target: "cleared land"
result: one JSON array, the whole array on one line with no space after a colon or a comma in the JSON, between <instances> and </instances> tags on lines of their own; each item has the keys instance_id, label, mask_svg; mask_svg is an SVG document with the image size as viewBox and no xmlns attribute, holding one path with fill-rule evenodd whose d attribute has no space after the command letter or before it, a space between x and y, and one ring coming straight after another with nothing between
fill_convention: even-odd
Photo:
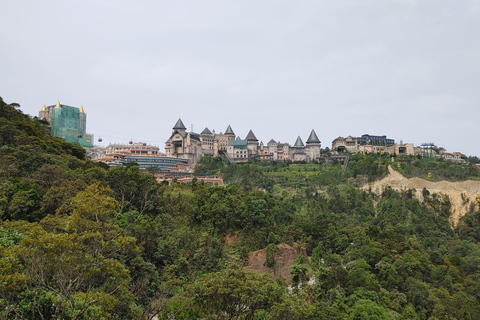
<instances>
[{"instance_id":1,"label":"cleared land","mask_svg":"<svg viewBox=\"0 0 480 320\"><path fill-rule=\"evenodd\" d=\"M424 187L432 193L441 193L449 196L452 206L452 214L450 218L450 221L454 227L463 215L469 211L472 204L476 205L476 196L480 194L480 181L467 180L467 181L452 182L446 181L434 182L419 178L406 178L400 173L389 166L389 175L381 180L375 182L364 186L365 190L370 188L377 193L381 193L385 187L389 186L396 190L416 189L416 196L423 201L422 192Z\"/></svg>"}]
</instances>

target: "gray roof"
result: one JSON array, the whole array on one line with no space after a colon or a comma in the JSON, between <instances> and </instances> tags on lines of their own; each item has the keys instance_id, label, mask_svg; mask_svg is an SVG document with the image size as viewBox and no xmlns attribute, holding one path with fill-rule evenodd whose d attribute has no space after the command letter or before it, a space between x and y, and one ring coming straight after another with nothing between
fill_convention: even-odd
<instances>
[{"instance_id":1,"label":"gray roof","mask_svg":"<svg viewBox=\"0 0 480 320\"><path fill-rule=\"evenodd\" d=\"M296 141L294 145L294 147L304 147L304 144L300 137L301 136L298 136Z\"/></svg>"},{"instance_id":2,"label":"gray roof","mask_svg":"<svg viewBox=\"0 0 480 320\"><path fill-rule=\"evenodd\" d=\"M190 138L193 139L201 141L200 140L200 135L196 133L191 132L190 134Z\"/></svg>"},{"instance_id":3,"label":"gray roof","mask_svg":"<svg viewBox=\"0 0 480 320\"><path fill-rule=\"evenodd\" d=\"M208 128L207 126L201 133L203 135L212 134L212 133Z\"/></svg>"},{"instance_id":4,"label":"gray roof","mask_svg":"<svg viewBox=\"0 0 480 320\"><path fill-rule=\"evenodd\" d=\"M235 140L228 140L228 145L238 149L246 149L247 147L247 140L242 140L239 139Z\"/></svg>"},{"instance_id":5,"label":"gray roof","mask_svg":"<svg viewBox=\"0 0 480 320\"><path fill-rule=\"evenodd\" d=\"M272 139L267 143L268 145L273 144L277 144L277 142L273 139Z\"/></svg>"},{"instance_id":6,"label":"gray roof","mask_svg":"<svg viewBox=\"0 0 480 320\"><path fill-rule=\"evenodd\" d=\"M173 128L175 130L186 130L186 128L181 119L179 118L177 122Z\"/></svg>"},{"instance_id":7,"label":"gray roof","mask_svg":"<svg viewBox=\"0 0 480 320\"><path fill-rule=\"evenodd\" d=\"M187 134L184 130L179 130L175 129L172 133L171 137L170 138L170 139L173 138L174 135L178 133L178 134L184 138L188 135Z\"/></svg>"},{"instance_id":8,"label":"gray roof","mask_svg":"<svg viewBox=\"0 0 480 320\"><path fill-rule=\"evenodd\" d=\"M227 130L226 128L225 134L230 134L235 135L230 125L228 125Z\"/></svg>"},{"instance_id":9,"label":"gray roof","mask_svg":"<svg viewBox=\"0 0 480 320\"><path fill-rule=\"evenodd\" d=\"M321 142L313 129L312 129L311 133L307 141L307 144L312 143L321 143Z\"/></svg>"},{"instance_id":10,"label":"gray roof","mask_svg":"<svg viewBox=\"0 0 480 320\"><path fill-rule=\"evenodd\" d=\"M258 141L258 140L254 134L252 130L250 130L245 139L246 140Z\"/></svg>"}]
</instances>

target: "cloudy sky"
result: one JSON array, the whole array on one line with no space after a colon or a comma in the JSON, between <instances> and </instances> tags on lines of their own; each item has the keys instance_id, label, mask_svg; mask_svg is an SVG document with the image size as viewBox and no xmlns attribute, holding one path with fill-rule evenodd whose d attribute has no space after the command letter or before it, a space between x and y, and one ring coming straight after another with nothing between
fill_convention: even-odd
<instances>
[{"instance_id":1,"label":"cloudy sky","mask_svg":"<svg viewBox=\"0 0 480 320\"><path fill-rule=\"evenodd\" d=\"M449 150L480 157L480 0L449 0L223 1L129 1L125 0L41 1L3 0L0 11L0 95L7 103L18 102L25 113L37 115L42 105L63 104L85 108L88 118L86 131L102 137L104 146L110 142L145 141L163 147L177 119L181 118L190 131L200 132L206 127L222 133L230 124L236 134L244 138L250 129L265 143L272 139L293 144L299 134L304 142L313 128L326 148L337 136L384 135L399 141L415 143L432 142Z\"/></svg>"}]
</instances>

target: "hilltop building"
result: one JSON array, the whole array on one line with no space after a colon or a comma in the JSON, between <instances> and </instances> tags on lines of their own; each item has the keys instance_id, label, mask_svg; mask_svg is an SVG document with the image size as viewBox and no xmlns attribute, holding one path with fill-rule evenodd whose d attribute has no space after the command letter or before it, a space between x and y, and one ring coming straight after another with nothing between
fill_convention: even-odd
<instances>
[{"instance_id":1,"label":"hilltop building","mask_svg":"<svg viewBox=\"0 0 480 320\"><path fill-rule=\"evenodd\" d=\"M126 144L116 143L110 144L105 148L99 149L99 153L92 157L92 160L96 160L104 163L109 165L115 162L115 160L122 158L125 156L135 156L160 157L165 157L166 155L160 152L158 146L151 145L143 142L133 142L131 143L124 143Z\"/></svg>"},{"instance_id":2,"label":"hilltop building","mask_svg":"<svg viewBox=\"0 0 480 320\"><path fill-rule=\"evenodd\" d=\"M142 142L130 142L132 143L120 144L111 144L104 148L97 148L98 152L92 160L100 161L112 167L117 165L121 165L125 166L129 163L135 163L139 165L140 169L145 170L150 170L156 173L186 173L190 171L190 167L187 160L174 157L167 157L166 154L159 152L159 147Z\"/></svg>"},{"instance_id":3,"label":"hilltop building","mask_svg":"<svg viewBox=\"0 0 480 320\"><path fill-rule=\"evenodd\" d=\"M465 163L467 158L465 155L459 152L455 152L451 153L447 152L445 148L441 147L437 147L435 144L430 142L431 143L422 143L418 149L419 153L424 159L433 158L443 158L443 159L458 163Z\"/></svg>"},{"instance_id":4,"label":"hilltop building","mask_svg":"<svg viewBox=\"0 0 480 320\"><path fill-rule=\"evenodd\" d=\"M109 166L113 166L120 165L125 166L130 163L134 163L139 165L140 169L145 170L150 170L156 174L175 173L190 173L190 167L188 163L188 160L184 159L169 157L155 157L136 155L126 155L122 157L114 160L114 162Z\"/></svg>"},{"instance_id":5,"label":"hilltop building","mask_svg":"<svg viewBox=\"0 0 480 320\"><path fill-rule=\"evenodd\" d=\"M200 134L186 131L186 127L180 118L173 127L172 133L165 145L166 155L172 157L178 157L183 159L187 159L190 164L194 164L198 162L202 156L206 155L215 156L221 156L232 162L264 161L279 160L304 161L312 161L320 158L321 148L321 142L316 134L313 129L308 138L305 146L299 136L294 146L284 143L277 142L272 139L265 145L259 141L251 129L243 140L238 135L237 137L229 124L225 132L218 134L213 130L205 128Z\"/></svg>"},{"instance_id":6,"label":"hilltop building","mask_svg":"<svg viewBox=\"0 0 480 320\"><path fill-rule=\"evenodd\" d=\"M188 160L189 163L197 163L200 159L203 153L202 150L202 142L200 138L201 135L196 133L186 131L186 128L181 119L179 119L173 128L172 134L166 143L165 149L168 157L174 157Z\"/></svg>"},{"instance_id":7,"label":"hilltop building","mask_svg":"<svg viewBox=\"0 0 480 320\"><path fill-rule=\"evenodd\" d=\"M332 141L332 151L336 153L342 153L347 152L351 153L362 152L374 153L383 152L394 154L416 155L418 152L412 143L395 143L395 139L389 139L385 136L377 136L365 134L360 137L347 136L346 138L342 137L339 137Z\"/></svg>"},{"instance_id":8,"label":"hilltop building","mask_svg":"<svg viewBox=\"0 0 480 320\"><path fill-rule=\"evenodd\" d=\"M45 119L51 126L51 132L52 136L60 137L67 142L77 144L85 148L93 148L94 135L86 133L86 114L82 106L79 108L60 104L58 101L56 105L46 106L44 104L39 114L40 119Z\"/></svg>"}]
</instances>

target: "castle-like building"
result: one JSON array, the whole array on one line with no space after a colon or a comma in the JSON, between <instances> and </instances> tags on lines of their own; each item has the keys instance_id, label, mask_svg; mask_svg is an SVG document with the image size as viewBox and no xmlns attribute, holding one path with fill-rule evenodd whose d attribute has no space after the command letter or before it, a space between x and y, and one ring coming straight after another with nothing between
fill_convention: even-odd
<instances>
[{"instance_id":1,"label":"castle-like building","mask_svg":"<svg viewBox=\"0 0 480 320\"><path fill-rule=\"evenodd\" d=\"M186 128L181 119L179 119L174 126L171 136L166 142L165 147L166 155L170 157L175 157L187 159L191 165L197 163L203 155L215 156L223 156L233 163L238 162L257 161L280 160L305 161L311 161L319 159L321 154L321 142L313 129L308 138L305 145L299 135L293 147L286 143L278 142L272 139L265 145L257 139L257 138L251 129L243 140L236 135L229 124L224 133L217 134L214 130L204 129L200 134L192 132L187 132Z\"/></svg>"},{"instance_id":2,"label":"castle-like building","mask_svg":"<svg viewBox=\"0 0 480 320\"><path fill-rule=\"evenodd\" d=\"M44 104L39 114L39 119L45 119L50 124L52 136L60 137L67 142L77 144L85 148L92 148L93 146L94 135L86 133L86 114L83 107L78 108L61 104L58 100L56 105L46 106Z\"/></svg>"}]
</instances>

